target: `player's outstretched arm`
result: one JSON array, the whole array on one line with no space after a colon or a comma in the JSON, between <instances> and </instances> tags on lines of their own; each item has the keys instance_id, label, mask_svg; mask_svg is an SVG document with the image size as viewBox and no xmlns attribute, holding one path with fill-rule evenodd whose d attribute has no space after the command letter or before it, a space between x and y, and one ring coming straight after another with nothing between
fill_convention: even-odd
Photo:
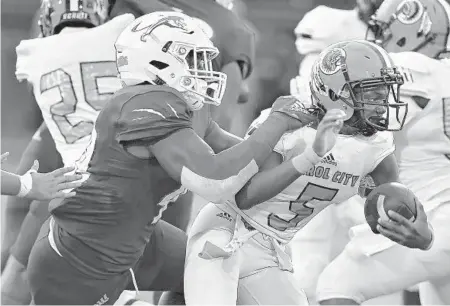
<instances>
[{"instance_id":1,"label":"player's outstretched arm","mask_svg":"<svg viewBox=\"0 0 450 306\"><path fill-rule=\"evenodd\" d=\"M271 156L262 167L261 171L251 178L243 188L237 193L235 198L237 206L242 209L248 209L256 205L264 202L272 198L281 192L302 175L322 159L334 146L336 142L337 136L343 124L344 113L339 110L332 110L327 112L319 124L314 142L312 147L307 147L304 152L288 161L282 163L282 157L277 153L273 152Z\"/></svg>"},{"instance_id":2,"label":"player's outstretched arm","mask_svg":"<svg viewBox=\"0 0 450 306\"><path fill-rule=\"evenodd\" d=\"M49 173L37 173L39 164L36 160L33 166L26 174L21 176L1 170L1 195L10 195L28 198L34 200L50 200L56 198L66 198L75 195L75 192L68 193L64 193L63 190L79 187L80 183L76 182L81 179L81 175L68 175L68 173L75 169L72 167L61 168Z\"/></svg>"}]
</instances>

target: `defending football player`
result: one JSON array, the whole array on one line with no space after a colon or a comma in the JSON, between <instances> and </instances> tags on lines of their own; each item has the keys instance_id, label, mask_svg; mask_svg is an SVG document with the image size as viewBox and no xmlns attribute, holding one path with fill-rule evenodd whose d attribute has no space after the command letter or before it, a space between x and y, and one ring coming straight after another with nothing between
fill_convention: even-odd
<instances>
[{"instance_id":1,"label":"defending football player","mask_svg":"<svg viewBox=\"0 0 450 306\"><path fill-rule=\"evenodd\" d=\"M449 45L450 4L444 0L385 0L371 21L371 28L377 42L391 53L394 62L404 77L405 83L402 88L401 100L409 104L409 114L403 130L395 133L396 153L399 165L399 180L413 191L423 205L425 212L419 209L420 214L426 213L434 230L434 242L428 251L409 249L380 239L380 235L374 236L366 226L359 226L355 236L340 255L324 270L318 282L317 295L321 303L342 304L361 303L370 298L392 293L419 283L422 304L450 304L450 294L448 290L450 284L450 239L448 227L450 220L450 126L449 119L450 107L448 79L450 75L450 66L445 58L450 50ZM415 223L392 213L393 221L381 223L381 233L394 241L408 246L417 235Z\"/></svg>"},{"instance_id":2,"label":"defending football player","mask_svg":"<svg viewBox=\"0 0 450 306\"><path fill-rule=\"evenodd\" d=\"M41 6L40 25L42 38L23 40L17 48L17 68L16 75L19 81L25 80L32 85L35 98L41 110L45 122L34 136L22 157L19 174L24 174L34 159L39 159L43 172L48 172L58 168L62 158L63 165L71 166L87 146L97 114L114 92L121 87L115 62L114 42L121 31L135 18L131 15L120 16L103 25L108 13L108 0L73 0L69 1L43 0ZM11 254L2 276L2 298L5 303L29 304L30 297L26 282L25 271L31 249L41 227L48 216L48 202L31 202L30 210L23 223L17 239L11 249ZM6 228L12 240L16 236ZM15 205L16 200L12 199L8 205Z\"/></svg>"},{"instance_id":3,"label":"defending football player","mask_svg":"<svg viewBox=\"0 0 450 306\"><path fill-rule=\"evenodd\" d=\"M218 204L209 204L200 212L189 234L185 278L185 295L188 304L261 304L307 304L306 299L293 277L291 260L286 251L286 245L298 231L330 204L343 202L357 194L360 180L368 174L372 175L377 183L389 182L397 177L392 131L401 129L407 113L406 104L398 100L399 88L404 80L385 51L376 45L365 41L349 41L332 45L323 51L313 67L310 80L312 96L305 95L301 101L315 106L321 122L318 126L314 124L284 135L275 148L274 152L261 169L236 196L236 205ZM328 137L329 148L318 151L316 144L317 138L331 127ZM329 120L339 110L344 113L342 131ZM260 118L249 130L249 137L258 131L265 118ZM309 163L299 163L298 159L305 157Z\"/></svg>"},{"instance_id":4,"label":"defending football player","mask_svg":"<svg viewBox=\"0 0 450 306\"><path fill-rule=\"evenodd\" d=\"M230 11L232 0L127 0L117 0L112 9L111 16L126 13L132 13L137 17L156 11L171 10L182 12L194 18L207 33L219 51L219 55L212 61L214 69L227 74L227 85L220 106L212 108L213 117L218 124L227 131L232 131L239 117L236 113L237 101L245 102L248 95L248 89L244 81L252 74L255 52L254 48L255 40L253 32L246 26L244 21ZM190 219L192 209L192 192L187 192L168 208L162 219L183 230L187 229Z\"/></svg>"},{"instance_id":5,"label":"defending football player","mask_svg":"<svg viewBox=\"0 0 450 306\"><path fill-rule=\"evenodd\" d=\"M159 219L168 204L189 189L205 198L216 202L233 201L235 194L257 171L271 153L276 143L285 132L307 125L316 119L293 97L282 97L277 100L267 121L245 141L224 132L210 117L210 105L219 105L224 93L226 76L213 70L212 61L218 52L207 35L193 19L181 13L169 12L157 12L140 17L125 28L115 43L117 65L121 82L124 86L99 113L89 145L77 163L77 171L83 174L85 181L76 191L76 195L69 200L51 203L52 217L44 227L32 250L28 266L29 280L34 302L38 304L89 304L114 302L122 291L132 283L139 289L163 291L171 291L175 295L183 291L183 277L186 237L185 233Z\"/></svg>"}]
</instances>

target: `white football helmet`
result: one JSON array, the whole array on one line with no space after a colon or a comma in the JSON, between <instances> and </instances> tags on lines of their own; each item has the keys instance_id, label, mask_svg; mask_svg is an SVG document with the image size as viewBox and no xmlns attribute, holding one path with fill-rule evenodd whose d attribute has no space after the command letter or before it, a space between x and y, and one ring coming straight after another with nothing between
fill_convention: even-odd
<instances>
[{"instance_id":1,"label":"white football helmet","mask_svg":"<svg viewBox=\"0 0 450 306\"><path fill-rule=\"evenodd\" d=\"M161 11L148 14L136 19L120 34L115 44L116 52L116 60L120 78L124 86L130 86L146 82L157 85L164 85L169 86L181 92L192 110L199 110L205 103L220 105L226 86L226 77L224 73L214 71L212 67L212 60L220 53L205 33L192 18L182 13L170 11L166 12Z\"/></svg>"}]
</instances>

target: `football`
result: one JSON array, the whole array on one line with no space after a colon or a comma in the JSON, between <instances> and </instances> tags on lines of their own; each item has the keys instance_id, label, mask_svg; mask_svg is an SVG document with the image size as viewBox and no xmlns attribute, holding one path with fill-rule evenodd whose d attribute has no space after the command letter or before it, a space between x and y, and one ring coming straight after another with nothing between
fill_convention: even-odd
<instances>
[{"instance_id":1,"label":"football","mask_svg":"<svg viewBox=\"0 0 450 306\"><path fill-rule=\"evenodd\" d=\"M383 184L373 189L367 197L365 202L364 211L366 220L374 233L379 234L378 230L376 228L378 223L377 221L380 216L387 216L387 212L391 210L396 212L408 219L414 221L417 215L417 207L416 203L417 199L413 192L403 185L399 183L394 182Z\"/></svg>"}]
</instances>

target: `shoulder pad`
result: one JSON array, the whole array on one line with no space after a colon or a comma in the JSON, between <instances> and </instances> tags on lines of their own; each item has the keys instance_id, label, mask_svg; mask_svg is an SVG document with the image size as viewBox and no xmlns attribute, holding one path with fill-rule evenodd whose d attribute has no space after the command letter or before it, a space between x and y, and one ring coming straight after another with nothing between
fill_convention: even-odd
<instances>
[{"instance_id":1,"label":"shoulder pad","mask_svg":"<svg viewBox=\"0 0 450 306\"><path fill-rule=\"evenodd\" d=\"M293 32L297 36L296 45L297 49L300 54L307 54L313 52L320 52L329 45L340 41L354 39L364 39L367 31L367 25L359 19L356 10L343 10L331 8L326 6L321 5L306 13Z\"/></svg>"},{"instance_id":2,"label":"shoulder pad","mask_svg":"<svg viewBox=\"0 0 450 306\"><path fill-rule=\"evenodd\" d=\"M30 69L35 66L30 64L31 59L31 55L38 39L31 39L29 40L22 40L16 48L17 61L16 64L16 77L18 81L27 80L30 76Z\"/></svg>"},{"instance_id":3,"label":"shoulder pad","mask_svg":"<svg viewBox=\"0 0 450 306\"><path fill-rule=\"evenodd\" d=\"M390 56L397 67L399 71L402 75L405 83L401 87L400 94L404 96L419 96L425 98L429 98L436 93L436 85L439 81L439 77L435 76L441 70L443 63L416 52L402 52L400 53L390 53Z\"/></svg>"},{"instance_id":4,"label":"shoulder pad","mask_svg":"<svg viewBox=\"0 0 450 306\"><path fill-rule=\"evenodd\" d=\"M170 88L163 86L155 86L154 89L143 92L138 92L125 102L121 108L118 121L119 131L116 136L117 142L130 141L145 141L148 143L155 143L180 129L192 127L192 113L189 109L187 104L179 94Z\"/></svg>"}]
</instances>

